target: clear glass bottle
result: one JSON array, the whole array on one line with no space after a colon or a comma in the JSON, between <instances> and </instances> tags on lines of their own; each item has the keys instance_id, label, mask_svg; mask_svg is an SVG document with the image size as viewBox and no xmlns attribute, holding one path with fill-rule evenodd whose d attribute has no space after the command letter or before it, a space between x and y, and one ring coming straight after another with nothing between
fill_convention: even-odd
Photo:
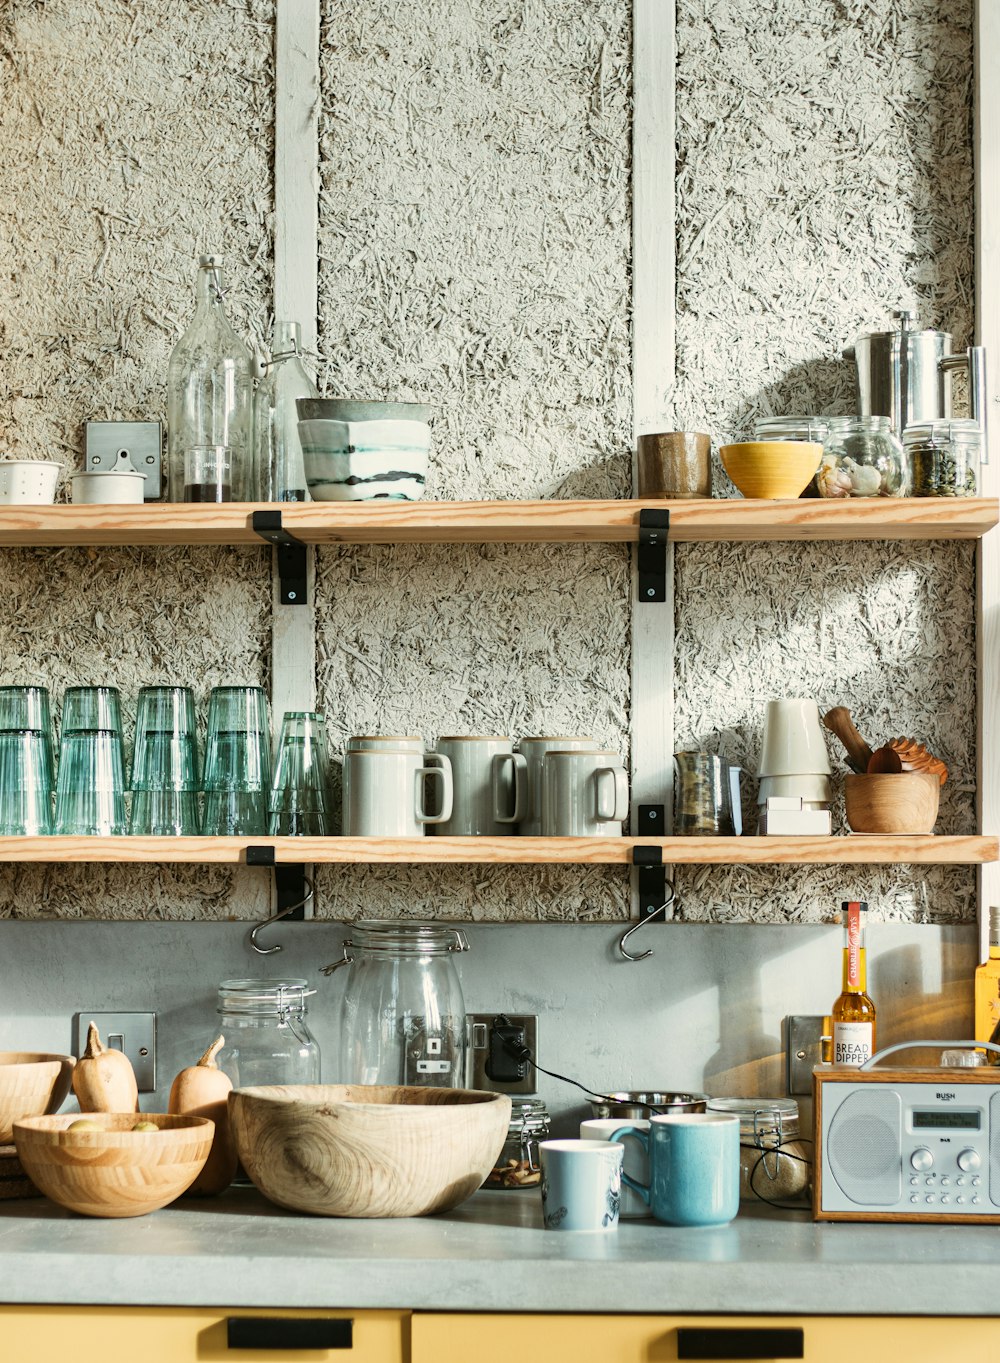
<instances>
[{"instance_id":1,"label":"clear glass bottle","mask_svg":"<svg viewBox=\"0 0 1000 1363\"><path fill-rule=\"evenodd\" d=\"M536 1097L513 1100L507 1137L494 1166L484 1182L484 1188L513 1189L539 1186L541 1179L541 1171L538 1148L539 1142L547 1138L550 1130L550 1117L544 1102Z\"/></svg>"},{"instance_id":2,"label":"clear glass bottle","mask_svg":"<svg viewBox=\"0 0 1000 1363\"><path fill-rule=\"evenodd\" d=\"M853 900L842 905L844 931L842 989L831 1010L833 1025L833 1064L859 1067L870 1060L875 1051L876 1008L866 989L866 956L865 935L867 904Z\"/></svg>"},{"instance_id":3,"label":"clear glass bottle","mask_svg":"<svg viewBox=\"0 0 1000 1363\"><path fill-rule=\"evenodd\" d=\"M170 501L215 502L247 500L250 488L252 401L252 361L250 351L233 329L225 313L220 255L200 256L194 318L170 354L167 388L168 451L168 494Z\"/></svg>"},{"instance_id":4,"label":"clear glass bottle","mask_svg":"<svg viewBox=\"0 0 1000 1363\"><path fill-rule=\"evenodd\" d=\"M974 497L978 495L983 436L976 421L947 419L907 426L903 434L903 442L910 480L910 495L916 497Z\"/></svg>"},{"instance_id":5,"label":"clear glass bottle","mask_svg":"<svg viewBox=\"0 0 1000 1363\"><path fill-rule=\"evenodd\" d=\"M820 496L834 498L889 496L900 497L908 495L909 485L902 444L893 432L889 418L883 416L825 417L828 426L821 463L812 484Z\"/></svg>"},{"instance_id":6,"label":"clear glass bottle","mask_svg":"<svg viewBox=\"0 0 1000 1363\"><path fill-rule=\"evenodd\" d=\"M319 1084L321 1077L321 1061L319 1048L306 1023L306 999L316 991L307 988L307 980L298 978L273 979L234 979L223 981L219 984L217 1010L225 1043L217 1058L217 1064L230 1078L234 1086Z\"/></svg>"},{"instance_id":7,"label":"clear glass bottle","mask_svg":"<svg viewBox=\"0 0 1000 1363\"><path fill-rule=\"evenodd\" d=\"M301 359L300 328L298 322L275 322L271 361L254 397L254 432L256 495L265 502L310 501L298 426L296 398L317 398L318 392Z\"/></svg>"},{"instance_id":8,"label":"clear glass bottle","mask_svg":"<svg viewBox=\"0 0 1000 1363\"><path fill-rule=\"evenodd\" d=\"M326 975L349 965L340 1018L340 1051L337 1082L352 1084L463 1087L467 1049L465 1004L453 956L470 949L462 930L434 922L362 920L353 924L341 960L323 969Z\"/></svg>"}]
</instances>

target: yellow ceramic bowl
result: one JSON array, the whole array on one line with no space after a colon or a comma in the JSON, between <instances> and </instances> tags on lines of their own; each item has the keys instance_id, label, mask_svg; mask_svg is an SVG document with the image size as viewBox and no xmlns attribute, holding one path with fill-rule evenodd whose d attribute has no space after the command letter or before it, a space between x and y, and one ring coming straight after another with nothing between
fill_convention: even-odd
<instances>
[{"instance_id":1,"label":"yellow ceramic bowl","mask_svg":"<svg viewBox=\"0 0 1000 1363\"><path fill-rule=\"evenodd\" d=\"M725 471L744 497L755 499L796 499L803 492L820 465L824 446L817 442L777 441L751 441L721 446L720 455Z\"/></svg>"}]
</instances>

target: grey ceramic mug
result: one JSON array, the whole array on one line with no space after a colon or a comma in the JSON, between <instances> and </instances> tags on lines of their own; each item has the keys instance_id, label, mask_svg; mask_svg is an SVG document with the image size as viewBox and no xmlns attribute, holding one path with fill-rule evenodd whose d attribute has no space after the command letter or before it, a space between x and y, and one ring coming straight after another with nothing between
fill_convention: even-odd
<instances>
[{"instance_id":1,"label":"grey ceramic mug","mask_svg":"<svg viewBox=\"0 0 1000 1363\"><path fill-rule=\"evenodd\" d=\"M450 816L452 803L452 777L450 768L424 765L422 753L407 749L378 748L361 750L349 750L345 753L343 787L343 831L345 836L423 837L426 824L439 822ZM440 783L441 791L436 814L430 810L425 780Z\"/></svg>"},{"instance_id":2,"label":"grey ceramic mug","mask_svg":"<svg viewBox=\"0 0 1000 1363\"><path fill-rule=\"evenodd\" d=\"M496 736L448 736L439 739L432 757L438 757L449 766L453 777L453 804L450 818L430 825L429 831L444 836L505 836L514 834L517 821L523 816L527 801L527 766L524 756L513 752L512 739Z\"/></svg>"}]
</instances>

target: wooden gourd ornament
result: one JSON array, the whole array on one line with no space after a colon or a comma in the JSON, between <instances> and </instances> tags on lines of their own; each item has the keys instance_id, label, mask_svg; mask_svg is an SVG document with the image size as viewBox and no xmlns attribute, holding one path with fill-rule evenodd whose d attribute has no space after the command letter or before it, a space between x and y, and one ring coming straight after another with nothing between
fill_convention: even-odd
<instances>
[{"instance_id":1,"label":"wooden gourd ornament","mask_svg":"<svg viewBox=\"0 0 1000 1363\"><path fill-rule=\"evenodd\" d=\"M91 1020L88 1030L86 1049L74 1067L72 1073L72 1086L82 1112L134 1113L138 1111L138 1090L134 1069L125 1053L103 1046L95 1023Z\"/></svg>"},{"instance_id":2,"label":"wooden gourd ornament","mask_svg":"<svg viewBox=\"0 0 1000 1363\"><path fill-rule=\"evenodd\" d=\"M188 1191L192 1195L209 1196L221 1193L230 1185L236 1173L237 1157L228 1122L228 1095L232 1088L231 1079L216 1065L216 1057L224 1044L224 1037L219 1035L195 1065L183 1069L173 1080L167 1110L171 1114L208 1117L216 1124L211 1151L204 1167Z\"/></svg>"}]
</instances>

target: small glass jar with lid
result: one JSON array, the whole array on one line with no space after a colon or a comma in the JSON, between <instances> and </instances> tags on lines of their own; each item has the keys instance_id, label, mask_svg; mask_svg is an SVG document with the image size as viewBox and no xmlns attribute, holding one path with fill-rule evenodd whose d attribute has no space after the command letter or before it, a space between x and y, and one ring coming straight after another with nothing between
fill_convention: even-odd
<instances>
[{"instance_id":1,"label":"small glass jar with lid","mask_svg":"<svg viewBox=\"0 0 1000 1363\"><path fill-rule=\"evenodd\" d=\"M817 416L773 416L756 419L754 430L754 439L760 441L790 441L824 443L829 427L829 418Z\"/></svg>"},{"instance_id":2,"label":"small glass jar with lid","mask_svg":"<svg viewBox=\"0 0 1000 1363\"><path fill-rule=\"evenodd\" d=\"M542 1180L538 1146L540 1141L548 1137L550 1129L550 1116L544 1103L536 1097L513 1100L511 1117L507 1137L493 1169L488 1175L483 1186L492 1189L518 1189L538 1186Z\"/></svg>"},{"instance_id":3,"label":"small glass jar with lid","mask_svg":"<svg viewBox=\"0 0 1000 1363\"><path fill-rule=\"evenodd\" d=\"M232 979L219 983L217 1010L225 1043L217 1058L218 1065L232 1080L234 1088L261 1085L291 1085L319 1083L321 1078L320 1050L306 1023L306 999L314 993L300 977L279 979Z\"/></svg>"},{"instance_id":4,"label":"small glass jar with lid","mask_svg":"<svg viewBox=\"0 0 1000 1363\"><path fill-rule=\"evenodd\" d=\"M823 441L823 456L814 480L815 489L821 497L834 498L900 497L909 495L908 469L904 456L902 444L893 432L889 418L882 416L825 417L828 428Z\"/></svg>"},{"instance_id":5,"label":"small glass jar with lid","mask_svg":"<svg viewBox=\"0 0 1000 1363\"><path fill-rule=\"evenodd\" d=\"M982 447L982 437L979 423L969 420L942 419L908 426L903 433L903 444L910 477L910 495L914 497L973 497L978 496Z\"/></svg>"},{"instance_id":6,"label":"small glass jar with lid","mask_svg":"<svg viewBox=\"0 0 1000 1363\"><path fill-rule=\"evenodd\" d=\"M811 1145L800 1140L798 1103L791 1099L745 1098L710 1098L706 1110L738 1115L740 1122L740 1200L782 1203L805 1199L809 1190L812 1164Z\"/></svg>"}]
</instances>

